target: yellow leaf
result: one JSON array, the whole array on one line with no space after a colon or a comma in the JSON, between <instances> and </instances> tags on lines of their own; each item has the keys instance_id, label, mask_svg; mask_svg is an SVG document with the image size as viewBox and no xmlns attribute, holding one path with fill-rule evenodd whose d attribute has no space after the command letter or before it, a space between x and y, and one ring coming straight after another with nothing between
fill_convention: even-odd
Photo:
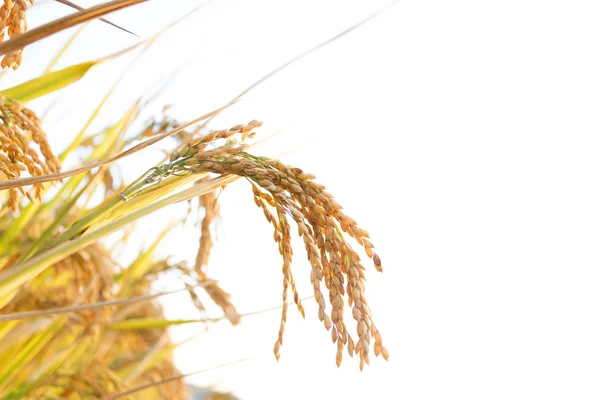
<instances>
[{"instance_id":1,"label":"yellow leaf","mask_svg":"<svg viewBox=\"0 0 600 400\"><path fill-rule=\"evenodd\" d=\"M131 319L111 324L108 327L108 329L113 330L144 330L151 329L164 328L168 327L172 325L176 325L192 323L199 322L198 320L173 320L150 318L139 318L137 319Z\"/></svg>"},{"instance_id":2,"label":"yellow leaf","mask_svg":"<svg viewBox=\"0 0 600 400\"><path fill-rule=\"evenodd\" d=\"M31 80L11 88L2 91L1 94L6 97L17 100L21 102L27 102L43 96L61 89L77 81L83 77L91 67L100 62L99 60L94 60L67 67L58 71L50 72L45 74L40 77Z\"/></svg>"}]
</instances>

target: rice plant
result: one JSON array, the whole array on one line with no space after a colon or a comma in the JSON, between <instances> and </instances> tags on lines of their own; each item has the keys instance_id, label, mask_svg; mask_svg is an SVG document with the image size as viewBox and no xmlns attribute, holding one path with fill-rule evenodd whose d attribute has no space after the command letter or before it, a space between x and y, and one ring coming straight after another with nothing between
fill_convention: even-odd
<instances>
[{"instance_id":1,"label":"rice plant","mask_svg":"<svg viewBox=\"0 0 600 400\"><path fill-rule=\"evenodd\" d=\"M356 248L360 248L378 271L383 267L366 230L344 213L341 206L312 173L254 152L253 147L262 123L255 120L225 129L207 130L208 122L232 103L183 124L168 118L150 123L137 133L130 128L138 120L143 103L135 103L116 123L91 136L85 129L98 115L97 111L61 155L52 151L53 131L45 132L43 121L26 103L74 84L98 63L106 62L128 51L49 72L0 93L0 396L12 399L156 398L187 399L183 376L172 363L172 350L179 345L169 338L169 326L200 320L166 320L158 300L165 294L152 291L152 284L167 273L178 273L190 301L203 313L205 309L197 294L202 290L223 312L223 318L236 325L243 316L238 313L229 293L208 275L206 268L212 246L211 227L216 217L216 191L237 180L247 183L249 206L252 198L271 226L282 260L283 287L280 330L275 336L274 356L280 358L289 302L304 316L304 309L291 271L293 231L303 240L309 267L301 278L311 281L319 317L337 347L335 361L339 367L345 349L350 357L357 355L360 369L369 364L371 351L387 360L389 356L371 313L365 293L365 265ZM116 257L106 238L119 233L119 243L127 244L130 227L139 219L165 207L195 199L194 206L202 211L201 234L195 262L185 263L156 258L155 249L174 226L167 226L134 261L124 266ZM16 69L28 60L23 48L54 33L143 1L115 0L86 10L70 2L78 12L27 32L27 11L34 1L6 0L0 9L0 28L8 40L1 44L2 67ZM170 156L131 182L115 182L110 166L170 136L178 144ZM88 157L77 167L65 171L60 165L84 148ZM344 317L346 305L355 322L350 327ZM139 45L151 45L152 37Z\"/></svg>"}]
</instances>

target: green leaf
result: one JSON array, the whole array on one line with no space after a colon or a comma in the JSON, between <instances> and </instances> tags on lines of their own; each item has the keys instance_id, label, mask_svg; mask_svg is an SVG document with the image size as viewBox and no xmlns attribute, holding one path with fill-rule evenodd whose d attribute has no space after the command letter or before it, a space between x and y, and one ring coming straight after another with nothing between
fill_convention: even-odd
<instances>
[{"instance_id":1,"label":"green leaf","mask_svg":"<svg viewBox=\"0 0 600 400\"><path fill-rule=\"evenodd\" d=\"M190 199L215 190L220 187L230 183L237 179L237 176L228 175L197 184L192 187L162 199L158 199L153 203L133 211L90 232L60 243L36 255L24 262L5 270L0 271L0 297L7 296L52 265L96 241L118 230L144 216L169 205Z\"/></svg>"},{"instance_id":2,"label":"green leaf","mask_svg":"<svg viewBox=\"0 0 600 400\"><path fill-rule=\"evenodd\" d=\"M93 66L100 62L100 60L94 60L67 67L58 71L50 72L45 74L40 77L31 80L11 88L1 91L3 96L23 102L27 102L43 96L61 89L81 79L88 71Z\"/></svg>"},{"instance_id":3,"label":"green leaf","mask_svg":"<svg viewBox=\"0 0 600 400\"><path fill-rule=\"evenodd\" d=\"M125 272L122 278L124 283L123 288L120 293L124 297L128 297L130 290L130 285L147 273L153 265L154 258L156 250L162 240L174 226L170 225L162 231L156 238L152 244L144 251L139 254L135 261L132 262Z\"/></svg>"}]
</instances>

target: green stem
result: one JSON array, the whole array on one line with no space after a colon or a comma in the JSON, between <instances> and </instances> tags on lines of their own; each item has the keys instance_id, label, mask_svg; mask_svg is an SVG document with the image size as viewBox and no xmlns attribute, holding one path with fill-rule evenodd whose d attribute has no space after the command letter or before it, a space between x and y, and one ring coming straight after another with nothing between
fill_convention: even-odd
<instances>
[{"instance_id":1,"label":"green stem","mask_svg":"<svg viewBox=\"0 0 600 400\"><path fill-rule=\"evenodd\" d=\"M56 246L81 234L91 225L95 222L107 216L111 210L112 210L120 203L126 200L130 194L140 189L147 184L144 179L140 179L126 189L119 195L115 196L114 198L96 208L80 219L62 234L57 239L52 245Z\"/></svg>"},{"instance_id":2,"label":"green stem","mask_svg":"<svg viewBox=\"0 0 600 400\"><path fill-rule=\"evenodd\" d=\"M58 227L64 220L72 208L83 194L98 181L101 179L107 167L104 167L97 172L75 196L73 196L63 205L50 226L44 230L44 231L36 241L29 249L27 252L22 255L18 262L18 264L28 259L40 249L44 243L48 240Z\"/></svg>"},{"instance_id":3,"label":"green stem","mask_svg":"<svg viewBox=\"0 0 600 400\"><path fill-rule=\"evenodd\" d=\"M87 234L83 234L71 240L66 240L14 267L0 272L0 296L7 295L29 281L50 266L104 237L122 228L126 225L165 206L190 199L212 191L239 178L233 175L227 175L197 185L138 209Z\"/></svg>"}]
</instances>

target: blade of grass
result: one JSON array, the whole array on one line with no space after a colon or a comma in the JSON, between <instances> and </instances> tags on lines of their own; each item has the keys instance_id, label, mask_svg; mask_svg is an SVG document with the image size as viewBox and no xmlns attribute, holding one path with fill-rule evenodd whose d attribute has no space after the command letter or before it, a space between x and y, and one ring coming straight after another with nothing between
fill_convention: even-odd
<instances>
[{"instance_id":1,"label":"blade of grass","mask_svg":"<svg viewBox=\"0 0 600 400\"><path fill-rule=\"evenodd\" d=\"M170 341L169 336L165 333L149 350L144 357L144 358L134 365L132 370L124 377L123 382L126 384L133 381L140 375L161 355L165 353L165 349L171 346L168 346ZM124 376L123 371L119 371L117 375Z\"/></svg>"},{"instance_id":2,"label":"blade of grass","mask_svg":"<svg viewBox=\"0 0 600 400\"><path fill-rule=\"evenodd\" d=\"M45 330L54 322L53 318L43 318L33 321L21 322L5 336L0 344L0 353L4 353L17 345L21 345L25 341Z\"/></svg>"},{"instance_id":3,"label":"blade of grass","mask_svg":"<svg viewBox=\"0 0 600 400\"><path fill-rule=\"evenodd\" d=\"M61 366L65 364L65 361L69 358L77 359L84 352L88 349L93 338L88 336L86 336L71 345L57 354L48 362L41 366L31 374L31 376L26 381L24 386L20 387L20 395L25 396L45 378L56 372Z\"/></svg>"},{"instance_id":4,"label":"blade of grass","mask_svg":"<svg viewBox=\"0 0 600 400\"><path fill-rule=\"evenodd\" d=\"M187 176L173 176L162 180L159 185L147 187L141 190L133 198L129 198L127 202L123 203L109 215L105 217L104 221L109 222L119 218L128 213L134 210L145 206L163 197L173 193L179 188L187 184L196 181L207 174L191 174Z\"/></svg>"},{"instance_id":5,"label":"blade of grass","mask_svg":"<svg viewBox=\"0 0 600 400\"><path fill-rule=\"evenodd\" d=\"M146 173L120 193L115 193L95 208L84 214L55 240L51 245L55 246L69 240L73 239L89 229L89 232L94 230L89 228L93 225L97 224L96 228L116 219L129 212L140 208L147 205L156 200L172 193L177 189L188 183L198 179L191 175L186 177L174 176L165 179L158 185L144 190ZM137 193L132 201L130 194Z\"/></svg>"},{"instance_id":6,"label":"blade of grass","mask_svg":"<svg viewBox=\"0 0 600 400\"><path fill-rule=\"evenodd\" d=\"M109 99L132 68L136 64L147 49L149 45L147 45L145 49L140 52L136 56L121 73L95 109L91 116L77 135L70 143L66 150L59 156L59 160L63 163L66 158L74 149L80 145L88 128L97 117L99 113Z\"/></svg>"},{"instance_id":7,"label":"blade of grass","mask_svg":"<svg viewBox=\"0 0 600 400\"><path fill-rule=\"evenodd\" d=\"M19 323L17 320L12 320L14 321L10 321L10 323L0 325L0 342L4 339L6 335L14 329Z\"/></svg>"},{"instance_id":8,"label":"blade of grass","mask_svg":"<svg viewBox=\"0 0 600 400\"><path fill-rule=\"evenodd\" d=\"M195 185L187 189L135 211L92 232L85 234L49 249L12 268L0 272L0 297L9 294L50 266L103 237L142 217L171 204L190 199L215 190L236 180L237 176L228 175Z\"/></svg>"},{"instance_id":9,"label":"blade of grass","mask_svg":"<svg viewBox=\"0 0 600 400\"><path fill-rule=\"evenodd\" d=\"M119 297L128 297L135 282L144 275L153 264L153 260L155 255L155 252L163 238L173 229L174 224L170 224L157 236L149 247L139 254L137 258L131 263L122 276L123 282L119 293Z\"/></svg>"},{"instance_id":10,"label":"blade of grass","mask_svg":"<svg viewBox=\"0 0 600 400\"><path fill-rule=\"evenodd\" d=\"M138 318L136 319L129 319L124 321L113 323L108 325L107 329L114 330L137 330L160 329L169 327L173 325L176 325L192 323L196 323L201 322L193 319L189 320L171 320L155 318Z\"/></svg>"},{"instance_id":11,"label":"blade of grass","mask_svg":"<svg viewBox=\"0 0 600 400\"><path fill-rule=\"evenodd\" d=\"M58 322L56 322L27 341L27 342L19 351L15 357L11 358L8 362L3 364L2 373L0 376L0 393L7 393L10 383L17 374L19 369L33 358L50 342L62 325Z\"/></svg>"},{"instance_id":12,"label":"blade of grass","mask_svg":"<svg viewBox=\"0 0 600 400\"><path fill-rule=\"evenodd\" d=\"M57 63L63 56L68 49L89 23L85 23L78 28L75 32L61 48L45 69L43 75L50 73L54 68ZM59 97L55 97L43 113L39 115L42 120L46 120L46 119L49 114L56 106L59 102Z\"/></svg>"},{"instance_id":13,"label":"blade of grass","mask_svg":"<svg viewBox=\"0 0 600 400\"><path fill-rule=\"evenodd\" d=\"M27 101L22 99L28 98L30 100L51 92L48 91L37 94L32 90L34 86L32 82L35 80L38 86L46 86L49 84L41 85L47 81L58 81L54 90L57 90L81 78L83 75L76 79L60 86L61 80L59 75L51 75L47 79L43 79L61 55L75 38L77 32L63 48L51 63L47 69L47 73L43 76L1 92L7 97L22 101ZM130 52L143 45L149 45L155 41L163 34L167 31L183 21L205 6L215 0L210 0L193 9L188 13L179 19L170 24L151 37L125 49L105 57L99 59L86 62L73 66L68 67L62 70L66 75L72 68L90 63L97 64L113 59ZM1 47L5 44L0 44L0 49Z\"/></svg>"},{"instance_id":14,"label":"blade of grass","mask_svg":"<svg viewBox=\"0 0 600 400\"><path fill-rule=\"evenodd\" d=\"M70 47L77 37L78 37L88 24L87 23L80 26L69 38L65 44L64 44L51 61L44 72L44 74L51 72L54 67L60 59Z\"/></svg>"},{"instance_id":15,"label":"blade of grass","mask_svg":"<svg viewBox=\"0 0 600 400\"><path fill-rule=\"evenodd\" d=\"M49 241L52 235L62 223L66 217L84 193L88 192L99 183L107 169L107 166L101 168L86 184L76 195L69 197L67 201L63 203L61 209L55 217L52 223L40 236L27 252L22 255L18 262L23 262L29 258L42 247L45 242Z\"/></svg>"},{"instance_id":16,"label":"blade of grass","mask_svg":"<svg viewBox=\"0 0 600 400\"><path fill-rule=\"evenodd\" d=\"M1 91L3 96L23 102L28 102L32 100L43 96L61 89L79 80L88 72L90 68L98 64L102 60L94 60L67 67L58 71L50 72L45 74L40 77L31 80L11 88Z\"/></svg>"}]
</instances>

